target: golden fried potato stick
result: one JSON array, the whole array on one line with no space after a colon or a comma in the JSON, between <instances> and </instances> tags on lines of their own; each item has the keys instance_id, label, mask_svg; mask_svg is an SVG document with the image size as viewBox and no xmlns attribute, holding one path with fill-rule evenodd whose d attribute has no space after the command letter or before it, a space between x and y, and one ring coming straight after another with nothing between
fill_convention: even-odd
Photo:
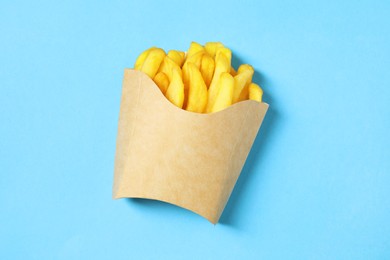
<instances>
[{"instance_id":1,"label":"golden fried potato stick","mask_svg":"<svg viewBox=\"0 0 390 260\"><path fill-rule=\"evenodd\" d=\"M181 108L183 107L184 97L184 86L180 71L178 70L173 70L172 73L172 77L170 83L166 92L166 96L169 101L178 107Z\"/></svg>"},{"instance_id":2,"label":"golden fried potato stick","mask_svg":"<svg viewBox=\"0 0 390 260\"><path fill-rule=\"evenodd\" d=\"M165 50L163 50L159 48L155 48L151 50L150 51L144 61L140 70L145 73L151 78L153 79L156 74L158 71L161 63L166 55L164 51Z\"/></svg>"},{"instance_id":3,"label":"golden fried potato stick","mask_svg":"<svg viewBox=\"0 0 390 260\"><path fill-rule=\"evenodd\" d=\"M175 50L169 50L167 56L170 58L180 67L183 65L185 58L185 53L181 51Z\"/></svg>"},{"instance_id":4,"label":"golden fried potato stick","mask_svg":"<svg viewBox=\"0 0 390 260\"><path fill-rule=\"evenodd\" d=\"M204 51L204 47L198 43L194 42L191 42L190 46L187 52L187 56L186 59L190 58L191 56L200 51Z\"/></svg>"},{"instance_id":5,"label":"golden fried potato stick","mask_svg":"<svg viewBox=\"0 0 390 260\"><path fill-rule=\"evenodd\" d=\"M236 76L234 76L234 84L233 103L248 99L248 87L252 80L253 74L254 74L254 70L252 66L247 64L242 64L239 68Z\"/></svg>"},{"instance_id":6,"label":"golden fried potato stick","mask_svg":"<svg viewBox=\"0 0 390 260\"><path fill-rule=\"evenodd\" d=\"M213 76L214 75L215 63L214 59L207 53L205 53L202 58L201 63L200 70L204 80L207 87L209 87Z\"/></svg>"},{"instance_id":7,"label":"golden fried potato stick","mask_svg":"<svg viewBox=\"0 0 390 260\"><path fill-rule=\"evenodd\" d=\"M182 68L183 80L185 86L185 90L184 107L186 106L188 98L189 74L188 63L192 63L199 69L200 69L202 58L205 53L205 51L203 50L201 50L190 56L187 55L187 59L186 59Z\"/></svg>"},{"instance_id":8,"label":"golden fried potato stick","mask_svg":"<svg viewBox=\"0 0 390 260\"><path fill-rule=\"evenodd\" d=\"M189 88L189 69L188 62L184 62L184 64L182 68L182 77L184 85L184 98L183 107L186 107L187 105L188 96Z\"/></svg>"},{"instance_id":9,"label":"golden fried potato stick","mask_svg":"<svg viewBox=\"0 0 390 260\"><path fill-rule=\"evenodd\" d=\"M216 51L216 53L215 57L217 58L220 53L223 53L228 59L229 60L229 64L231 63L232 55L232 53L230 49L225 47L220 47L222 48L218 48Z\"/></svg>"},{"instance_id":10,"label":"golden fried potato stick","mask_svg":"<svg viewBox=\"0 0 390 260\"><path fill-rule=\"evenodd\" d=\"M194 55L187 57L182 68L183 77L183 81L185 85L185 99L184 104L186 104L188 92L188 90L187 85L188 87L189 74L188 63L192 63L199 69L200 69L202 61L202 57L204 56L205 52L206 51L202 50L194 54Z\"/></svg>"},{"instance_id":11,"label":"golden fried potato stick","mask_svg":"<svg viewBox=\"0 0 390 260\"><path fill-rule=\"evenodd\" d=\"M200 113L204 112L207 102L208 95L207 91L207 87L204 81L201 73L194 63L189 62L187 65L189 74L188 85L188 95L186 107L186 110Z\"/></svg>"},{"instance_id":12,"label":"golden fried potato stick","mask_svg":"<svg viewBox=\"0 0 390 260\"><path fill-rule=\"evenodd\" d=\"M253 71L253 67L251 65L247 64L241 64L238 69L237 72L237 74L241 73L249 69L249 70L252 69Z\"/></svg>"},{"instance_id":13,"label":"golden fried potato stick","mask_svg":"<svg viewBox=\"0 0 390 260\"><path fill-rule=\"evenodd\" d=\"M134 68L134 69L138 70L141 70L143 64L146 58L152 49L154 49L157 47L152 47L142 52L138 57L135 63Z\"/></svg>"},{"instance_id":14,"label":"golden fried potato stick","mask_svg":"<svg viewBox=\"0 0 390 260\"><path fill-rule=\"evenodd\" d=\"M201 64L203 56L207 53L203 50L199 51L190 56L189 55L185 61L185 63L191 62L192 63L199 69L200 69Z\"/></svg>"},{"instance_id":15,"label":"golden fried potato stick","mask_svg":"<svg viewBox=\"0 0 390 260\"><path fill-rule=\"evenodd\" d=\"M218 48L222 48L225 46L220 42L208 42L205 44L205 48L208 53L209 53L212 58L215 58L216 52Z\"/></svg>"},{"instance_id":16,"label":"golden fried potato stick","mask_svg":"<svg viewBox=\"0 0 390 260\"><path fill-rule=\"evenodd\" d=\"M207 42L204 47L205 47L206 52L212 57L215 58L216 56L217 50L220 48L224 48L230 51L230 55L228 52L227 54L229 58L229 55L231 60L231 51L224 46L221 42ZM237 74L236 70L232 67L231 66L230 73L233 77L234 76Z\"/></svg>"},{"instance_id":17,"label":"golden fried potato stick","mask_svg":"<svg viewBox=\"0 0 390 260\"><path fill-rule=\"evenodd\" d=\"M168 76L163 72L158 72L154 78L155 79L153 79L156 84L160 89L165 96L165 94L168 88L170 82Z\"/></svg>"},{"instance_id":18,"label":"golden fried potato stick","mask_svg":"<svg viewBox=\"0 0 390 260\"><path fill-rule=\"evenodd\" d=\"M227 72L225 72L221 74L220 79L218 83L219 87L219 91L217 95L214 103L210 111L211 113L220 111L232 105L233 92L234 86L234 77Z\"/></svg>"},{"instance_id":19,"label":"golden fried potato stick","mask_svg":"<svg viewBox=\"0 0 390 260\"><path fill-rule=\"evenodd\" d=\"M169 81L172 81L172 75L173 71L178 71L180 74L181 77L181 71L180 67L170 58L171 57L165 56L158 71L161 72L165 73L168 77Z\"/></svg>"},{"instance_id":20,"label":"golden fried potato stick","mask_svg":"<svg viewBox=\"0 0 390 260\"><path fill-rule=\"evenodd\" d=\"M249 86L249 98L250 100L254 100L260 102L262 102L262 99L263 91L260 86L255 83L251 83Z\"/></svg>"},{"instance_id":21,"label":"golden fried potato stick","mask_svg":"<svg viewBox=\"0 0 390 260\"><path fill-rule=\"evenodd\" d=\"M206 112L210 112L214 104L215 100L216 97L219 91L219 86L218 82L222 73L227 72L229 72L231 66L229 57L226 56L224 52L218 52L215 61L215 69L213 77L209 87L208 94L208 102Z\"/></svg>"}]
</instances>

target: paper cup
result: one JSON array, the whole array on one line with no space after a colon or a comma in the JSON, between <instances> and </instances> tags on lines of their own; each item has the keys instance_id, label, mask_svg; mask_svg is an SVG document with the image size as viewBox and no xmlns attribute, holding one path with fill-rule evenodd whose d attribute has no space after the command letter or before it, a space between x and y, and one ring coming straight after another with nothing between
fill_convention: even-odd
<instances>
[{"instance_id":1,"label":"paper cup","mask_svg":"<svg viewBox=\"0 0 390 260\"><path fill-rule=\"evenodd\" d=\"M161 92L157 85L144 73L126 68L124 75L119 121L115 162L113 193L113 198L141 198L158 200L170 203L192 211L204 217L214 224L218 222L241 171L267 110L268 104L249 100L237 103L220 112L208 114L202 114L185 111L171 104Z\"/></svg>"}]
</instances>

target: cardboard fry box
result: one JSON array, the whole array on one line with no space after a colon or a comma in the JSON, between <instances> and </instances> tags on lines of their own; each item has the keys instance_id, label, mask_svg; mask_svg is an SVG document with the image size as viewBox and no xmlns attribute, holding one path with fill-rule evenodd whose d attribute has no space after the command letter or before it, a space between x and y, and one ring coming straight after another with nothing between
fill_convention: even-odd
<instances>
[{"instance_id":1,"label":"cardboard fry box","mask_svg":"<svg viewBox=\"0 0 390 260\"><path fill-rule=\"evenodd\" d=\"M113 189L113 198L142 198L158 200L170 203L192 211L204 217L213 223L217 223L239 176L258 131L268 108L267 104L249 100L237 103L222 111L210 114L202 114L185 111L171 104L161 92L157 85L144 73L130 69L125 69L119 119Z\"/></svg>"}]
</instances>

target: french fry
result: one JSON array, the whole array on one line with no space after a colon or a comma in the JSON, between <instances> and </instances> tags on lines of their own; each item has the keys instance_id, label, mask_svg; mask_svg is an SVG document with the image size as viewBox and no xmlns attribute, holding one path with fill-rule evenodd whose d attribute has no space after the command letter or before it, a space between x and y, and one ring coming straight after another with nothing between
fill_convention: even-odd
<instances>
[{"instance_id":1,"label":"french fry","mask_svg":"<svg viewBox=\"0 0 390 260\"><path fill-rule=\"evenodd\" d=\"M216 51L216 53L215 57L217 58L220 53L222 53L228 58L229 62L230 65L231 62L232 54L231 50L225 47L220 47L222 48L218 48Z\"/></svg>"},{"instance_id":2,"label":"french fry","mask_svg":"<svg viewBox=\"0 0 390 260\"><path fill-rule=\"evenodd\" d=\"M210 113L217 112L222 110L232 105L233 92L234 86L234 77L227 72L225 72L221 74L220 79L218 83L219 87L218 86L219 91L215 99L215 101L210 111Z\"/></svg>"},{"instance_id":3,"label":"french fry","mask_svg":"<svg viewBox=\"0 0 390 260\"><path fill-rule=\"evenodd\" d=\"M184 107L183 106L184 100L184 85L182 77L182 72L178 64L173 61L170 57L166 56L163 61L160 67L159 71L165 73L167 76L169 81L169 85L165 94L168 100L175 105L180 108Z\"/></svg>"},{"instance_id":4,"label":"french fry","mask_svg":"<svg viewBox=\"0 0 390 260\"><path fill-rule=\"evenodd\" d=\"M198 43L194 42L191 42L190 46L187 52L187 57L186 59L190 58L191 56L200 51L204 51L204 47Z\"/></svg>"},{"instance_id":5,"label":"french fry","mask_svg":"<svg viewBox=\"0 0 390 260\"><path fill-rule=\"evenodd\" d=\"M247 99L248 93L248 87L252 80L253 74L254 74L254 70L252 66L247 64L242 64L239 68L236 76L234 76L234 84L233 103Z\"/></svg>"},{"instance_id":6,"label":"french fry","mask_svg":"<svg viewBox=\"0 0 390 260\"><path fill-rule=\"evenodd\" d=\"M208 97L207 112L211 111L214 105L215 99L219 91L219 86L218 82L222 73L227 72L229 72L231 66L229 57L226 56L224 52L218 52L215 61L215 69L214 73L208 92Z\"/></svg>"},{"instance_id":7,"label":"french fry","mask_svg":"<svg viewBox=\"0 0 390 260\"><path fill-rule=\"evenodd\" d=\"M201 64L203 56L207 53L203 50L201 50L186 58L185 63L191 62L192 63L199 69L200 69Z\"/></svg>"},{"instance_id":8,"label":"french fry","mask_svg":"<svg viewBox=\"0 0 390 260\"><path fill-rule=\"evenodd\" d=\"M181 71L180 67L170 58L171 57L165 56L158 71L166 74L170 82L171 80L172 82L172 75L174 71L178 71L180 74L181 77Z\"/></svg>"},{"instance_id":9,"label":"french fry","mask_svg":"<svg viewBox=\"0 0 390 260\"><path fill-rule=\"evenodd\" d=\"M262 99L263 91L260 86L255 83L251 83L249 86L249 98L250 100L254 100L260 102L262 102Z\"/></svg>"},{"instance_id":10,"label":"french fry","mask_svg":"<svg viewBox=\"0 0 390 260\"><path fill-rule=\"evenodd\" d=\"M158 72L154 78L155 79L153 79L156 84L160 89L165 96L165 94L169 86L169 79L167 75L163 72Z\"/></svg>"},{"instance_id":11,"label":"french fry","mask_svg":"<svg viewBox=\"0 0 390 260\"><path fill-rule=\"evenodd\" d=\"M165 56L165 52L161 49L159 48L155 48L150 50L144 61L140 70L146 74L151 78L153 79L157 72L159 68L161 63L166 55Z\"/></svg>"},{"instance_id":12,"label":"french fry","mask_svg":"<svg viewBox=\"0 0 390 260\"><path fill-rule=\"evenodd\" d=\"M178 107L181 108L183 107L184 97L184 86L181 74L178 70L174 70L172 73L172 78L166 92L166 96L169 101Z\"/></svg>"},{"instance_id":13,"label":"french fry","mask_svg":"<svg viewBox=\"0 0 390 260\"><path fill-rule=\"evenodd\" d=\"M143 64L146 58L149 54L151 50L157 48L155 47L151 47L140 54L137 59L134 66L134 69L139 70L141 70Z\"/></svg>"},{"instance_id":14,"label":"french fry","mask_svg":"<svg viewBox=\"0 0 390 260\"><path fill-rule=\"evenodd\" d=\"M253 71L253 67L251 65L247 64L244 64L240 65L237 71L237 74L241 73L247 70L251 70L252 69Z\"/></svg>"},{"instance_id":15,"label":"french fry","mask_svg":"<svg viewBox=\"0 0 390 260\"><path fill-rule=\"evenodd\" d=\"M182 77L184 85L184 99L183 106L186 107L187 105L188 96L189 88L189 69L188 62L184 62L184 64L182 68Z\"/></svg>"},{"instance_id":16,"label":"french fry","mask_svg":"<svg viewBox=\"0 0 390 260\"><path fill-rule=\"evenodd\" d=\"M204 81L201 73L195 64L189 62L187 65L189 74L188 85L187 90L188 88L188 97L186 106L186 110L200 113L204 112L205 108L207 104L207 87Z\"/></svg>"},{"instance_id":17,"label":"french fry","mask_svg":"<svg viewBox=\"0 0 390 260\"><path fill-rule=\"evenodd\" d=\"M214 59L209 55L210 54L205 53L202 58L200 69L202 75L204 80L207 87L209 87L213 76L214 75L215 63Z\"/></svg>"},{"instance_id":18,"label":"french fry","mask_svg":"<svg viewBox=\"0 0 390 260\"><path fill-rule=\"evenodd\" d=\"M169 50L167 56L170 58L180 67L183 65L185 58L185 53L181 51L173 50Z\"/></svg>"},{"instance_id":19,"label":"french fry","mask_svg":"<svg viewBox=\"0 0 390 260\"><path fill-rule=\"evenodd\" d=\"M218 42L208 42L205 44L205 48L208 53L209 53L212 58L215 58L216 52L218 48L221 48L225 46L222 43Z\"/></svg>"},{"instance_id":20,"label":"french fry","mask_svg":"<svg viewBox=\"0 0 390 260\"><path fill-rule=\"evenodd\" d=\"M200 69L202 61L202 57L204 56L205 52L206 51L202 50L200 51L199 51L193 55L188 57L187 58L184 63L183 68L182 66L183 81L185 85L185 99L184 104L186 105L188 94L188 87L187 89L189 78L189 74L188 63L192 63L199 69Z\"/></svg>"}]
</instances>

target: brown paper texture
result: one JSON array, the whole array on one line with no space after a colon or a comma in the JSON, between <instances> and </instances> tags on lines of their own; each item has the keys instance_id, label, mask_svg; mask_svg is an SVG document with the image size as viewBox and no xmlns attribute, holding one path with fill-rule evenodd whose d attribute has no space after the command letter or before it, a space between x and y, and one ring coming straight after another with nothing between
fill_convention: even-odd
<instances>
[{"instance_id":1,"label":"brown paper texture","mask_svg":"<svg viewBox=\"0 0 390 260\"><path fill-rule=\"evenodd\" d=\"M218 222L220 217L242 169L257 133L268 108L267 104L249 100L237 103L222 111L210 114L201 114L189 112L178 108L169 102L150 78L145 73L125 68L120 110L114 173L113 195L114 199L127 197L153 199L170 203L192 211L204 217L214 224Z\"/></svg>"}]
</instances>

